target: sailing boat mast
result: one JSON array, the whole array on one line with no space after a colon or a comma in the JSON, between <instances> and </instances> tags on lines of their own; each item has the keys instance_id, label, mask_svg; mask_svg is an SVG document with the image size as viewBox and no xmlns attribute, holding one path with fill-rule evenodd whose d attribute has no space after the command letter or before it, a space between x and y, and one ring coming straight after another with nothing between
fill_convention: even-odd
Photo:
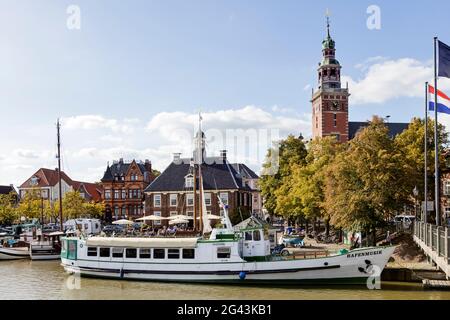
<instances>
[{"instance_id":1,"label":"sailing boat mast","mask_svg":"<svg viewBox=\"0 0 450 320\"><path fill-rule=\"evenodd\" d=\"M60 226L60 230L63 231L63 217L62 198L62 193L61 172L61 164L60 143L60 123L58 118L57 120L57 152L58 166L59 196L59 212Z\"/></svg>"},{"instance_id":2,"label":"sailing boat mast","mask_svg":"<svg viewBox=\"0 0 450 320\"><path fill-rule=\"evenodd\" d=\"M193 222L194 227L194 231L197 231L197 219L196 200L196 183L197 183L195 166L195 162L193 160L192 164L193 172L193 200L194 214L193 219L194 217L194 224Z\"/></svg>"},{"instance_id":3,"label":"sailing boat mast","mask_svg":"<svg viewBox=\"0 0 450 320\"><path fill-rule=\"evenodd\" d=\"M197 159L198 163L199 185L199 190L200 188L199 197L199 209L200 225L200 229L203 234L204 227L203 229L203 216L202 209L203 211L202 200L202 191L203 193L202 187L203 183L202 178L201 167L203 160L203 155L202 144L203 134L201 124L202 118L200 112L199 115L199 125L197 141ZM196 197L195 193L194 195L194 199Z\"/></svg>"}]
</instances>

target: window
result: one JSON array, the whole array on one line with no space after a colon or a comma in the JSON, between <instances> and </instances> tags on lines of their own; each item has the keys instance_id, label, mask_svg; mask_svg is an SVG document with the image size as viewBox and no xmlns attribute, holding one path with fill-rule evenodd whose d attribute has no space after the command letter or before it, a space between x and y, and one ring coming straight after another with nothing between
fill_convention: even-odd
<instances>
[{"instance_id":1,"label":"window","mask_svg":"<svg viewBox=\"0 0 450 320\"><path fill-rule=\"evenodd\" d=\"M244 195L244 202L243 200L244 206L246 206L248 205L248 196L246 192Z\"/></svg>"},{"instance_id":2,"label":"window","mask_svg":"<svg viewBox=\"0 0 450 320\"><path fill-rule=\"evenodd\" d=\"M228 205L228 193L220 193L220 197L224 205Z\"/></svg>"},{"instance_id":3,"label":"window","mask_svg":"<svg viewBox=\"0 0 450 320\"><path fill-rule=\"evenodd\" d=\"M195 249L183 249L182 252L183 250L182 256L183 254L182 258L185 259L194 259L195 257Z\"/></svg>"},{"instance_id":4,"label":"window","mask_svg":"<svg viewBox=\"0 0 450 320\"><path fill-rule=\"evenodd\" d=\"M105 190L105 199L111 199L111 190Z\"/></svg>"},{"instance_id":5,"label":"window","mask_svg":"<svg viewBox=\"0 0 450 320\"><path fill-rule=\"evenodd\" d=\"M251 241L252 239L252 232L245 232L245 240L247 241Z\"/></svg>"},{"instance_id":6,"label":"window","mask_svg":"<svg viewBox=\"0 0 450 320\"><path fill-rule=\"evenodd\" d=\"M444 183L444 195L450 195L450 180L445 180Z\"/></svg>"},{"instance_id":7,"label":"window","mask_svg":"<svg viewBox=\"0 0 450 320\"><path fill-rule=\"evenodd\" d=\"M261 239L261 235L259 230L255 230L254 232L253 230L253 237L254 241L260 241Z\"/></svg>"},{"instance_id":8,"label":"window","mask_svg":"<svg viewBox=\"0 0 450 320\"><path fill-rule=\"evenodd\" d=\"M151 249L145 248L147 249L140 249L139 252L139 257L142 259L150 259L151 257Z\"/></svg>"},{"instance_id":9,"label":"window","mask_svg":"<svg viewBox=\"0 0 450 320\"><path fill-rule=\"evenodd\" d=\"M88 247L87 254L87 256L97 256L97 247Z\"/></svg>"},{"instance_id":10,"label":"window","mask_svg":"<svg viewBox=\"0 0 450 320\"><path fill-rule=\"evenodd\" d=\"M186 197L186 205L189 206L193 206L194 204L194 195L192 194L187 194Z\"/></svg>"},{"instance_id":11,"label":"window","mask_svg":"<svg viewBox=\"0 0 450 320\"><path fill-rule=\"evenodd\" d=\"M161 212L159 211L155 211L154 214L155 216L159 216L159 217L161 216ZM161 220L156 220L154 221L155 225L161 225Z\"/></svg>"},{"instance_id":12,"label":"window","mask_svg":"<svg viewBox=\"0 0 450 320\"><path fill-rule=\"evenodd\" d=\"M122 216L126 216L126 206L122 206L121 210L122 212Z\"/></svg>"},{"instance_id":13,"label":"window","mask_svg":"<svg viewBox=\"0 0 450 320\"><path fill-rule=\"evenodd\" d=\"M217 250L217 258L220 259L225 259L230 258L231 254L231 248L229 247L218 247Z\"/></svg>"},{"instance_id":14,"label":"window","mask_svg":"<svg viewBox=\"0 0 450 320\"><path fill-rule=\"evenodd\" d=\"M175 207L177 206L177 194L170 194L170 206Z\"/></svg>"},{"instance_id":15,"label":"window","mask_svg":"<svg viewBox=\"0 0 450 320\"><path fill-rule=\"evenodd\" d=\"M450 216L450 207L445 207L444 209L446 221L443 222L444 225L447 225L447 220Z\"/></svg>"},{"instance_id":16,"label":"window","mask_svg":"<svg viewBox=\"0 0 450 320\"><path fill-rule=\"evenodd\" d=\"M119 216L119 206L116 205L114 208L114 214L116 218Z\"/></svg>"},{"instance_id":17,"label":"window","mask_svg":"<svg viewBox=\"0 0 450 320\"><path fill-rule=\"evenodd\" d=\"M178 215L178 212L176 211L171 211L170 214L170 216L174 216Z\"/></svg>"},{"instance_id":18,"label":"window","mask_svg":"<svg viewBox=\"0 0 450 320\"><path fill-rule=\"evenodd\" d=\"M127 248L126 251L126 255L125 253L126 258L137 258L137 249L133 248Z\"/></svg>"},{"instance_id":19,"label":"window","mask_svg":"<svg viewBox=\"0 0 450 320\"><path fill-rule=\"evenodd\" d=\"M180 257L180 250L178 249L168 249L168 259L179 259Z\"/></svg>"},{"instance_id":20,"label":"window","mask_svg":"<svg viewBox=\"0 0 450 320\"><path fill-rule=\"evenodd\" d=\"M114 199L119 199L119 190L114 190Z\"/></svg>"},{"instance_id":21,"label":"window","mask_svg":"<svg viewBox=\"0 0 450 320\"><path fill-rule=\"evenodd\" d=\"M193 188L194 184L194 179L193 175L190 174L185 177L185 187L188 188Z\"/></svg>"},{"instance_id":22,"label":"window","mask_svg":"<svg viewBox=\"0 0 450 320\"><path fill-rule=\"evenodd\" d=\"M43 189L41 194L44 199L46 199L48 196L48 190L44 189Z\"/></svg>"},{"instance_id":23,"label":"window","mask_svg":"<svg viewBox=\"0 0 450 320\"><path fill-rule=\"evenodd\" d=\"M122 199L126 199L126 191L124 188L121 193L121 197Z\"/></svg>"},{"instance_id":24,"label":"window","mask_svg":"<svg viewBox=\"0 0 450 320\"><path fill-rule=\"evenodd\" d=\"M110 257L110 248L100 248L100 257Z\"/></svg>"},{"instance_id":25,"label":"window","mask_svg":"<svg viewBox=\"0 0 450 320\"><path fill-rule=\"evenodd\" d=\"M112 257L115 258L123 258L123 248L112 248Z\"/></svg>"},{"instance_id":26,"label":"window","mask_svg":"<svg viewBox=\"0 0 450 320\"><path fill-rule=\"evenodd\" d=\"M187 211L187 215L190 217L193 217L194 216L194 212L192 211Z\"/></svg>"},{"instance_id":27,"label":"window","mask_svg":"<svg viewBox=\"0 0 450 320\"><path fill-rule=\"evenodd\" d=\"M155 194L154 197L154 207L161 207L161 195L159 194Z\"/></svg>"},{"instance_id":28,"label":"window","mask_svg":"<svg viewBox=\"0 0 450 320\"><path fill-rule=\"evenodd\" d=\"M165 259L165 249L154 249L153 252L153 258L156 259Z\"/></svg>"},{"instance_id":29,"label":"window","mask_svg":"<svg viewBox=\"0 0 450 320\"><path fill-rule=\"evenodd\" d=\"M205 202L207 206L211 206L211 193L206 193L204 194L205 198Z\"/></svg>"}]
</instances>

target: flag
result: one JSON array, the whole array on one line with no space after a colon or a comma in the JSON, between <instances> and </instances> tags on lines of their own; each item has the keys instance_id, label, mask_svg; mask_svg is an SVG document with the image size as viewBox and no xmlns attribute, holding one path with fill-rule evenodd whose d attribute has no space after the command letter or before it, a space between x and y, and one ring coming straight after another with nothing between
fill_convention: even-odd
<instances>
[{"instance_id":1,"label":"flag","mask_svg":"<svg viewBox=\"0 0 450 320\"><path fill-rule=\"evenodd\" d=\"M443 77L450 78L450 46L449 46L444 43L440 41L438 41L439 50L439 62L438 75L439 77Z\"/></svg>"},{"instance_id":2,"label":"flag","mask_svg":"<svg viewBox=\"0 0 450 320\"><path fill-rule=\"evenodd\" d=\"M438 103L437 112L440 113L450 114L450 99L446 94L439 90L438 91ZM429 109L430 111L434 111L434 106L435 104L434 99L429 99ZM429 91L428 89L429 94L430 94L434 96L435 92L435 90L433 86L429 85Z\"/></svg>"}]
</instances>

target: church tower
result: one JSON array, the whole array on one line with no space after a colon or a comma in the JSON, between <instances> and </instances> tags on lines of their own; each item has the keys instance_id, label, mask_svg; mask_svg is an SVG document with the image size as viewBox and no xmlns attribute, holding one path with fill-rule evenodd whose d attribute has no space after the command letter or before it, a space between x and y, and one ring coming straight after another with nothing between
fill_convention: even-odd
<instances>
[{"instance_id":1,"label":"church tower","mask_svg":"<svg viewBox=\"0 0 450 320\"><path fill-rule=\"evenodd\" d=\"M347 88L341 88L341 66L339 62L335 57L336 48L335 47L335 42L330 35L330 28L329 19L327 16L327 37L322 43L323 61L319 63L318 74L318 91L313 92L312 101L312 114L313 138L329 136L335 136L339 142L347 142L349 139L348 122L348 102L350 94Z\"/></svg>"}]
</instances>

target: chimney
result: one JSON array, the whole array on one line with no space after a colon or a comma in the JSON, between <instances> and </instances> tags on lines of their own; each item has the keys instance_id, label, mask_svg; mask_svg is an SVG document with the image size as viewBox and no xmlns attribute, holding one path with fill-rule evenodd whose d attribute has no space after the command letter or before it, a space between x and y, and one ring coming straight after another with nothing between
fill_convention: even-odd
<instances>
[{"instance_id":1,"label":"chimney","mask_svg":"<svg viewBox=\"0 0 450 320\"><path fill-rule=\"evenodd\" d=\"M220 152L220 156L224 162L225 161L227 160L227 150L221 150Z\"/></svg>"},{"instance_id":2,"label":"chimney","mask_svg":"<svg viewBox=\"0 0 450 320\"><path fill-rule=\"evenodd\" d=\"M123 158L120 158L119 163L122 164L123 164Z\"/></svg>"},{"instance_id":3,"label":"chimney","mask_svg":"<svg viewBox=\"0 0 450 320\"><path fill-rule=\"evenodd\" d=\"M181 153L173 153L173 162L177 164L180 164L181 162Z\"/></svg>"},{"instance_id":4,"label":"chimney","mask_svg":"<svg viewBox=\"0 0 450 320\"><path fill-rule=\"evenodd\" d=\"M144 165L147 171L151 172L152 170L152 165L150 160L149 159L145 159L145 161Z\"/></svg>"}]
</instances>

